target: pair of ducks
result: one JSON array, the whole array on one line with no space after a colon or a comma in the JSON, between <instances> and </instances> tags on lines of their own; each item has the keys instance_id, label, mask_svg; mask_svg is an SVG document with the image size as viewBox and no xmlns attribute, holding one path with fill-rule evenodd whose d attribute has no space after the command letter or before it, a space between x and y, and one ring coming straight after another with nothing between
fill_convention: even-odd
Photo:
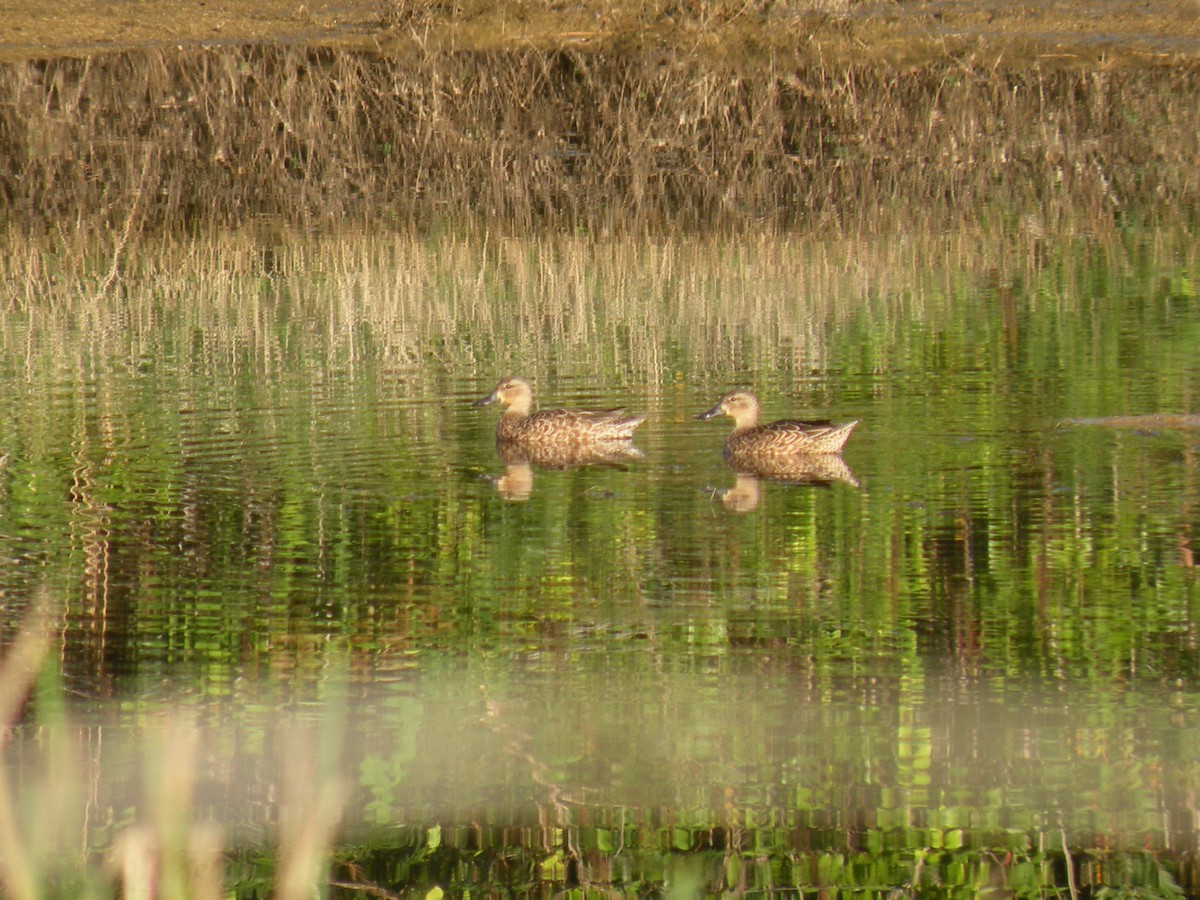
<instances>
[{"instance_id":1,"label":"pair of ducks","mask_svg":"<svg viewBox=\"0 0 1200 900\"><path fill-rule=\"evenodd\" d=\"M627 416L620 409L588 411L556 409L533 412L533 397L530 382L518 377L502 378L491 393L475 402L476 407L498 402L504 410L496 429L497 446L515 448L532 461L552 465L570 465L574 456L630 458L641 454L627 442L646 416ZM765 471L800 457L839 454L858 420L836 426L830 421L781 420L758 425L759 403L753 392L735 389L724 395L716 405L696 417L702 421L723 414L734 419L734 429L725 442L724 457L731 467L753 471Z\"/></svg>"}]
</instances>

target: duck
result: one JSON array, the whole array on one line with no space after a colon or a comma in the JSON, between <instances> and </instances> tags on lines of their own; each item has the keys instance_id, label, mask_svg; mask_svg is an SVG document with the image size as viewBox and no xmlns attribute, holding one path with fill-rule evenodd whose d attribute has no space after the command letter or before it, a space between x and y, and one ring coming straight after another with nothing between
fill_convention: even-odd
<instances>
[{"instance_id":1,"label":"duck","mask_svg":"<svg viewBox=\"0 0 1200 900\"><path fill-rule=\"evenodd\" d=\"M496 428L497 445L514 444L529 448L590 448L631 440L634 429L646 419L645 415L626 415L623 409L587 410L552 409L533 411L533 391L529 381L515 375L500 379L491 393L475 402L474 406L481 407L494 402L499 403L503 411Z\"/></svg>"},{"instance_id":2,"label":"duck","mask_svg":"<svg viewBox=\"0 0 1200 900\"><path fill-rule=\"evenodd\" d=\"M747 390L736 389L726 393L713 407L697 416L697 420L706 420L724 414L734 419L734 428L725 442L724 457L732 467L758 471L773 467L779 460L826 454L840 454L849 436L860 420L839 424L826 420L781 420L758 425L760 405L755 394Z\"/></svg>"}]
</instances>

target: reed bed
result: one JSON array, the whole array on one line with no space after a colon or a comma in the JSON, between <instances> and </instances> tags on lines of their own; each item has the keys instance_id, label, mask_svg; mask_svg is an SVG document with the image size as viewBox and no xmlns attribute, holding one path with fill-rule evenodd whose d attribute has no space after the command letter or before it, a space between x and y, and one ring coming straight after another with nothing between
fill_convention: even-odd
<instances>
[{"instance_id":1,"label":"reed bed","mask_svg":"<svg viewBox=\"0 0 1200 900\"><path fill-rule=\"evenodd\" d=\"M723 64L706 55L652 51L620 53L586 47L458 52L371 53L324 48L258 46L136 51L87 58L32 61L0 67L0 185L4 226L31 234L102 233L109 247L90 262L115 279L128 242L161 230L187 234L281 222L293 228L324 231L355 225L436 232L475 224L517 235L544 228L590 232L801 228L827 234L884 233L918 220L931 226L1010 229L1022 223L1057 234L1068 220L1099 230L1178 218L1194 222L1200 200L1199 66L1186 62L1166 67L1073 70L958 54L903 68L874 63L814 62L797 52Z\"/></svg>"},{"instance_id":2,"label":"reed bed","mask_svg":"<svg viewBox=\"0 0 1200 900\"><path fill-rule=\"evenodd\" d=\"M45 596L0 648L0 762L0 837L6 852L0 855L0 889L14 900L36 900L50 896L212 899L231 896L226 880L228 833L198 813L199 781L206 776L204 753L213 754L197 716L181 709L148 717L137 760L128 764L142 768L140 813L132 820L98 802L99 758L103 753L105 729L81 726L68 720L48 655L59 649L58 623L43 613L53 604ZM340 822L346 788L336 770L334 720L327 716L325 731L288 722L278 724L279 740L292 750L277 761L281 785L277 826L269 830L274 854L273 879L260 878L259 893L272 886L272 895L283 900L317 895L327 880L328 857ZM26 745L14 770L22 771L26 784L9 784L10 740L24 713L41 736Z\"/></svg>"},{"instance_id":3,"label":"reed bed","mask_svg":"<svg viewBox=\"0 0 1200 900\"><path fill-rule=\"evenodd\" d=\"M121 281L104 292L109 268L96 244L79 242L62 256L51 251L49 238L11 240L0 261L8 314L0 323L0 351L14 364L39 372L49 365L90 372L89 358L136 361L163 357L165 340L269 377L292 370L288 336L295 327L314 334L304 343L325 355L309 362L319 367L372 361L424 383L444 372L479 372L487 381L498 363L536 374L556 368L618 372L636 384L668 384L677 377L668 344L687 354L688 378L759 366L752 354L773 353L770 366L816 372L831 363L831 341L848 320L866 315L881 324L912 319L937 322L951 315L965 275L983 292L1053 276L1059 305L1086 304L1088 259L1101 258L1114 270L1134 270L1139 253L1195 266L1196 251L1186 232L1151 233L1129 243L1116 233L1103 239L1085 235L1050 249L1034 234L993 235L983 230L874 237L745 236L737 240L678 234L647 241L626 235L599 240L575 233L524 239L483 235L446 235L434 241L402 232L371 234L348 230L316 237L287 229L212 235L202 240L147 239L124 255ZM782 294L795 298L789 305L770 300Z\"/></svg>"}]
</instances>

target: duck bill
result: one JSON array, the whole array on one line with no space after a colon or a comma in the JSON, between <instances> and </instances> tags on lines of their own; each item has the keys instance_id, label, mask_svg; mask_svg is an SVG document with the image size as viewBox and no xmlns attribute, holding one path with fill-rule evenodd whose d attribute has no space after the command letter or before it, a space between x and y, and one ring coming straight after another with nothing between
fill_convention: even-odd
<instances>
[{"instance_id":1,"label":"duck bill","mask_svg":"<svg viewBox=\"0 0 1200 900\"><path fill-rule=\"evenodd\" d=\"M473 407L482 407L487 405L496 401L497 398L495 390L493 392L473 402Z\"/></svg>"},{"instance_id":2,"label":"duck bill","mask_svg":"<svg viewBox=\"0 0 1200 900\"><path fill-rule=\"evenodd\" d=\"M719 403L710 409L703 412L696 416L696 420L707 420L723 414L722 408L722 404Z\"/></svg>"}]
</instances>

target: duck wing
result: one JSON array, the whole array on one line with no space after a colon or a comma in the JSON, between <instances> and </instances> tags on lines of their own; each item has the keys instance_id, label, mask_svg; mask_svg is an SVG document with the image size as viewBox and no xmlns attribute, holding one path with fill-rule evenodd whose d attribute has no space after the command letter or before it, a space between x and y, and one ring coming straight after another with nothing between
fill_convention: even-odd
<instances>
[{"instance_id":1,"label":"duck wing","mask_svg":"<svg viewBox=\"0 0 1200 900\"><path fill-rule=\"evenodd\" d=\"M530 417L525 432L531 437L545 435L548 440L551 433L563 439L572 438L585 441L606 440L626 440L631 438L633 430L646 419L645 415L626 415L623 408L599 410L581 410L553 409L536 412Z\"/></svg>"},{"instance_id":2,"label":"duck wing","mask_svg":"<svg viewBox=\"0 0 1200 900\"><path fill-rule=\"evenodd\" d=\"M735 455L765 456L824 453L839 453L858 421L838 425L829 420L779 420L731 435L727 444L728 450Z\"/></svg>"}]
</instances>

